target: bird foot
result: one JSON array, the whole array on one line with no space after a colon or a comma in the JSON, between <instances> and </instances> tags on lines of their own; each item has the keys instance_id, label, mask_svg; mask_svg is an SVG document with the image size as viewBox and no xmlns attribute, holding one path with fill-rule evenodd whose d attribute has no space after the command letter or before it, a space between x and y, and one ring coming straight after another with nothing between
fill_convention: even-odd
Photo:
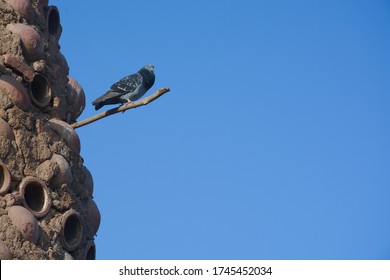
<instances>
[{"instance_id":1,"label":"bird foot","mask_svg":"<svg viewBox=\"0 0 390 280\"><path fill-rule=\"evenodd\" d=\"M123 102L121 106L124 106L122 105L126 106L133 103L134 102L128 99L126 99L128 102L124 104ZM123 113L126 111L121 112Z\"/></svg>"}]
</instances>

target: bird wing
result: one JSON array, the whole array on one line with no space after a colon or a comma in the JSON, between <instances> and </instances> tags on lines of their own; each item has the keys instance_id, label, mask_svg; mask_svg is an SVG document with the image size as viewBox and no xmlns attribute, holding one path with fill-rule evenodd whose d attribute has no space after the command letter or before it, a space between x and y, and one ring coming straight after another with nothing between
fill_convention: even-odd
<instances>
[{"instance_id":1,"label":"bird wing","mask_svg":"<svg viewBox=\"0 0 390 280\"><path fill-rule=\"evenodd\" d=\"M107 92L103 95L97 98L92 104L95 105L103 102L107 104L110 104L106 102L109 102L117 103L121 102L116 99L125 94L133 91L137 89L142 83L143 79L141 75L142 74L136 73L131 75L130 75L123 78L113 84Z\"/></svg>"},{"instance_id":2,"label":"bird wing","mask_svg":"<svg viewBox=\"0 0 390 280\"><path fill-rule=\"evenodd\" d=\"M143 79L141 75L142 74L136 73L131 75L130 75L123 78L115 83L111 86L110 91L115 92L117 92L119 96L120 95L131 92L135 91L142 83Z\"/></svg>"}]
</instances>

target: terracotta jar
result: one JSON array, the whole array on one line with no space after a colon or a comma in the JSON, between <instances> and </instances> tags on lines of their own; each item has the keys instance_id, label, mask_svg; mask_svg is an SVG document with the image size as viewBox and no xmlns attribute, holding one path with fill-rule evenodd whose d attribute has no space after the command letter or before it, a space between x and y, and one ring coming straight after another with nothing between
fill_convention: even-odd
<instances>
[{"instance_id":1,"label":"terracotta jar","mask_svg":"<svg viewBox=\"0 0 390 280\"><path fill-rule=\"evenodd\" d=\"M28 176L22 180L19 186L19 191L23 199L23 205L29 210L30 210L33 215L38 218L45 216L51 208L51 197L48 189L45 183L41 180L32 176Z\"/></svg>"},{"instance_id":2,"label":"terracotta jar","mask_svg":"<svg viewBox=\"0 0 390 280\"><path fill-rule=\"evenodd\" d=\"M0 161L0 195L5 195L9 190L11 183L11 176L10 172L8 168L4 163Z\"/></svg>"},{"instance_id":3,"label":"terracotta jar","mask_svg":"<svg viewBox=\"0 0 390 280\"><path fill-rule=\"evenodd\" d=\"M27 89L19 82L14 78L12 76L6 75L1 75L0 78L0 91L4 93L8 94L9 97L14 105L25 111L27 111L31 106L31 102L28 93Z\"/></svg>"},{"instance_id":4,"label":"terracotta jar","mask_svg":"<svg viewBox=\"0 0 390 280\"><path fill-rule=\"evenodd\" d=\"M21 206L11 206L8 210L8 215L13 223L18 229L22 234L25 239L35 244L37 244L39 237L39 229L37 219L33 216L31 212L25 208Z\"/></svg>"},{"instance_id":5,"label":"terracotta jar","mask_svg":"<svg viewBox=\"0 0 390 280\"><path fill-rule=\"evenodd\" d=\"M83 229L83 224L79 213L72 208L63 214L61 221L61 233L65 249L69 251L73 251L80 245L83 235L84 230Z\"/></svg>"},{"instance_id":6,"label":"terracotta jar","mask_svg":"<svg viewBox=\"0 0 390 280\"><path fill-rule=\"evenodd\" d=\"M21 40L21 44L25 58L26 58L30 61L36 61L41 59L43 55L43 43L42 39L37 31L31 26L20 23L11 23L6 26L6 29L19 36Z\"/></svg>"},{"instance_id":7,"label":"terracotta jar","mask_svg":"<svg viewBox=\"0 0 390 280\"><path fill-rule=\"evenodd\" d=\"M67 123L61 120L55 118L48 120L48 124L52 130L54 130L61 138L65 140L66 144L76 153L79 154L80 152L80 140L77 134L73 128Z\"/></svg>"},{"instance_id":8,"label":"terracotta jar","mask_svg":"<svg viewBox=\"0 0 390 280\"><path fill-rule=\"evenodd\" d=\"M96 248L95 244L93 240L88 240L85 247L84 260L95 260L96 258Z\"/></svg>"},{"instance_id":9,"label":"terracotta jar","mask_svg":"<svg viewBox=\"0 0 390 280\"><path fill-rule=\"evenodd\" d=\"M31 94L31 99L34 105L41 108L45 108L46 107L50 104L52 97L51 85L50 84L45 76L37 72L34 76L30 86L31 88L30 92Z\"/></svg>"}]
</instances>

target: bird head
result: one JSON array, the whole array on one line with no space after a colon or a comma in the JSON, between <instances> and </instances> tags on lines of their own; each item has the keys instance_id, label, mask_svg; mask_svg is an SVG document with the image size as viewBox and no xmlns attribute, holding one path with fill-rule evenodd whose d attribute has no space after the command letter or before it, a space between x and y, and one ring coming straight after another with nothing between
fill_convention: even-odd
<instances>
[{"instance_id":1,"label":"bird head","mask_svg":"<svg viewBox=\"0 0 390 280\"><path fill-rule=\"evenodd\" d=\"M143 67L143 68L148 70L152 72L154 72L154 66L152 64L148 64Z\"/></svg>"}]
</instances>

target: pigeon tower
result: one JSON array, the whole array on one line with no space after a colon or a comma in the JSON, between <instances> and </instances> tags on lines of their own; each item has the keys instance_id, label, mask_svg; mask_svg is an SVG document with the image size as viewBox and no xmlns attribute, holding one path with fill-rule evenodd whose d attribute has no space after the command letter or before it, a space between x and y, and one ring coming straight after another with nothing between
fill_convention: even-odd
<instances>
[{"instance_id":1,"label":"pigeon tower","mask_svg":"<svg viewBox=\"0 0 390 280\"><path fill-rule=\"evenodd\" d=\"M93 180L80 155L80 140L71 125L81 114L85 106L85 96L82 88L73 78L69 77L69 68L66 60L60 51L59 39L62 29L58 8L49 5L48 0L0 0L0 259L95 259L96 250L94 239L100 223L100 213L93 199Z\"/></svg>"}]
</instances>

